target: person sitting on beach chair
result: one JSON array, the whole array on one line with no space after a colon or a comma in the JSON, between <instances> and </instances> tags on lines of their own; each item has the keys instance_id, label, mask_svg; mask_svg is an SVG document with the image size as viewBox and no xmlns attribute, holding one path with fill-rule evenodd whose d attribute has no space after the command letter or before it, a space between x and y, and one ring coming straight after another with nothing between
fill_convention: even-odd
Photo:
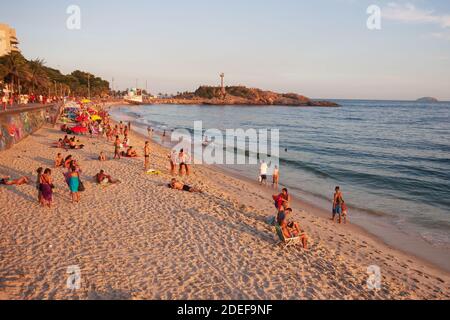
<instances>
[{"instance_id":1,"label":"person sitting on beach chair","mask_svg":"<svg viewBox=\"0 0 450 320\"><path fill-rule=\"evenodd\" d=\"M180 182L174 178L173 178L168 186L169 186L169 188L176 190L184 191L192 193L203 193L200 190L195 188L188 185L186 185L181 182Z\"/></svg>"},{"instance_id":2,"label":"person sitting on beach chair","mask_svg":"<svg viewBox=\"0 0 450 320\"><path fill-rule=\"evenodd\" d=\"M24 176L18 179L13 180L10 176L3 177L5 178L0 179L0 185L5 185L10 186L15 185L19 186L24 184L28 184L29 180L29 178Z\"/></svg>"},{"instance_id":3,"label":"person sitting on beach chair","mask_svg":"<svg viewBox=\"0 0 450 320\"><path fill-rule=\"evenodd\" d=\"M276 227L281 240L284 241L285 245L287 246L301 242L303 249L307 249L308 237L304 231L302 230L297 222L288 222L287 216L284 212L280 212L277 219L278 224ZM285 210L291 214L293 210L289 208ZM281 230L281 235L280 233Z\"/></svg>"}]
</instances>

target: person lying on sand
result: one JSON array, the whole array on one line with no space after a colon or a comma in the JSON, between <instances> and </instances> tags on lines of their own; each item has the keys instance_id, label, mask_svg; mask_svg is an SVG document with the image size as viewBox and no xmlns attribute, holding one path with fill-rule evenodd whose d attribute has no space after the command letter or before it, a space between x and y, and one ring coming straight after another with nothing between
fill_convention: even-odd
<instances>
[{"instance_id":1,"label":"person lying on sand","mask_svg":"<svg viewBox=\"0 0 450 320\"><path fill-rule=\"evenodd\" d=\"M70 140L67 135L66 135L63 140L64 145L68 146L70 142Z\"/></svg>"},{"instance_id":2,"label":"person lying on sand","mask_svg":"<svg viewBox=\"0 0 450 320\"><path fill-rule=\"evenodd\" d=\"M82 144L78 145L77 146L76 141L75 137L69 140L69 148L72 149L76 149L80 150L84 148L84 145Z\"/></svg>"},{"instance_id":3,"label":"person lying on sand","mask_svg":"<svg viewBox=\"0 0 450 320\"><path fill-rule=\"evenodd\" d=\"M99 161L102 162L107 161L106 155L105 157L103 150L101 153L100 151L100 154L98 158Z\"/></svg>"},{"instance_id":4,"label":"person lying on sand","mask_svg":"<svg viewBox=\"0 0 450 320\"><path fill-rule=\"evenodd\" d=\"M106 183L115 184L120 183L120 181L118 180L114 180L111 176L106 174L104 170L101 170L100 172L96 174L95 178L97 183L100 184L108 184Z\"/></svg>"},{"instance_id":5,"label":"person lying on sand","mask_svg":"<svg viewBox=\"0 0 450 320\"><path fill-rule=\"evenodd\" d=\"M55 168L63 167L64 163L64 159L61 153L58 153L55 159Z\"/></svg>"},{"instance_id":6,"label":"person lying on sand","mask_svg":"<svg viewBox=\"0 0 450 320\"><path fill-rule=\"evenodd\" d=\"M0 185L5 185L9 186L16 185L20 186L21 185L26 184L29 182L29 178L24 176L18 179L14 180L9 176L3 177L5 178L0 179Z\"/></svg>"},{"instance_id":7,"label":"person lying on sand","mask_svg":"<svg viewBox=\"0 0 450 320\"><path fill-rule=\"evenodd\" d=\"M200 190L195 188L188 185L182 184L184 183L177 181L174 177L169 185L169 188L176 190L184 191L194 193L203 193Z\"/></svg>"},{"instance_id":8,"label":"person lying on sand","mask_svg":"<svg viewBox=\"0 0 450 320\"><path fill-rule=\"evenodd\" d=\"M123 152L122 155L125 157L131 158L135 158L139 156L138 155L137 153L131 145L126 152L127 153Z\"/></svg>"}]
</instances>

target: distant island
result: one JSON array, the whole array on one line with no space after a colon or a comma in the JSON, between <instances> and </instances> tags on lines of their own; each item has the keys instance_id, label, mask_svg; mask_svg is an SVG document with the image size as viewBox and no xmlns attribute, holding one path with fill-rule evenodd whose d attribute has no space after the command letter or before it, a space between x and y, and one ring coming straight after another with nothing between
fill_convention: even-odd
<instances>
[{"instance_id":1,"label":"distant island","mask_svg":"<svg viewBox=\"0 0 450 320\"><path fill-rule=\"evenodd\" d=\"M225 87L201 86L194 92L190 92L180 93L171 98L163 98L153 99L148 102L155 104L175 104L198 105L269 105L292 106L328 107L340 107L336 103L328 101L321 101L313 100L305 96L294 93L277 93L270 91L266 91L255 88L248 88L244 86L229 86Z\"/></svg>"},{"instance_id":2,"label":"distant island","mask_svg":"<svg viewBox=\"0 0 450 320\"><path fill-rule=\"evenodd\" d=\"M435 103L439 102L439 100L433 97L424 97L417 99L416 102L431 103Z\"/></svg>"}]
</instances>

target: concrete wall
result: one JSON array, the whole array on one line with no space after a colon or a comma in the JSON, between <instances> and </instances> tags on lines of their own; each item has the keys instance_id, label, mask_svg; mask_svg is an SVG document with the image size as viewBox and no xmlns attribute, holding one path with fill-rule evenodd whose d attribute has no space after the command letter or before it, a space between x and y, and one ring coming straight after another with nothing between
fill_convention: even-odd
<instances>
[{"instance_id":1,"label":"concrete wall","mask_svg":"<svg viewBox=\"0 0 450 320\"><path fill-rule=\"evenodd\" d=\"M0 151L2 151L10 148L28 136L41 128L44 124L49 122L54 124L59 113L60 108L60 104L53 104L44 106L40 105L23 107L4 112L0 112Z\"/></svg>"}]
</instances>

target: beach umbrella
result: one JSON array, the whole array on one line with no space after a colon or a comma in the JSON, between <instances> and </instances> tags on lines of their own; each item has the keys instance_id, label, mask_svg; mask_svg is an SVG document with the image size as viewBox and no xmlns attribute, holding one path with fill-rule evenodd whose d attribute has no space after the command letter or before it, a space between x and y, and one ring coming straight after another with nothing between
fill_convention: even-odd
<instances>
[{"instance_id":1,"label":"beach umbrella","mask_svg":"<svg viewBox=\"0 0 450 320\"><path fill-rule=\"evenodd\" d=\"M75 133L79 134L84 133L85 133L89 130L85 127L79 126L77 126L70 129L70 130Z\"/></svg>"},{"instance_id":2,"label":"beach umbrella","mask_svg":"<svg viewBox=\"0 0 450 320\"><path fill-rule=\"evenodd\" d=\"M97 115L93 115L92 117L91 115L91 120L94 121L100 121L103 119L101 117Z\"/></svg>"},{"instance_id":3,"label":"beach umbrella","mask_svg":"<svg viewBox=\"0 0 450 320\"><path fill-rule=\"evenodd\" d=\"M81 103L86 104L91 103L91 100L87 99L83 99L82 101L81 99Z\"/></svg>"}]
</instances>

